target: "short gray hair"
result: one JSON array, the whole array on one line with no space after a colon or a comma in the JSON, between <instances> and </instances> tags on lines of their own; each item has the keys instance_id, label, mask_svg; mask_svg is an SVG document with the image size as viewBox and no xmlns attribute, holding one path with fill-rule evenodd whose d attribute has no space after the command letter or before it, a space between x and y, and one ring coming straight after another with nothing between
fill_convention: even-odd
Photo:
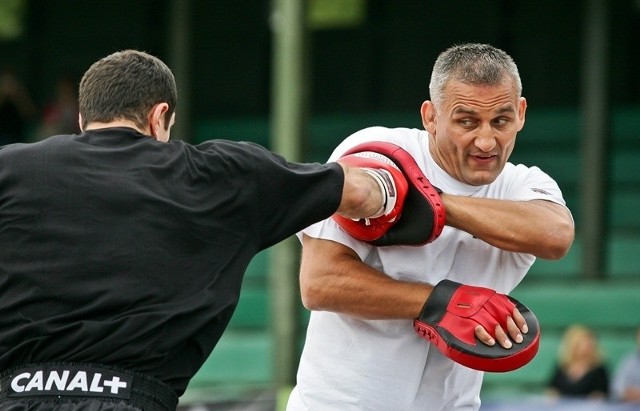
<instances>
[{"instance_id":1,"label":"short gray hair","mask_svg":"<svg viewBox=\"0 0 640 411\"><path fill-rule=\"evenodd\" d=\"M468 43L450 47L439 55L434 65L429 86L430 99L438 107L442 102L444 88L450 79L473 85L498 85L505 81L505 75L509 76L514 82L518 98L522 93L522 85L517 66L511 57L504 51L487 44Z\"/></svg>"}]
</instances>

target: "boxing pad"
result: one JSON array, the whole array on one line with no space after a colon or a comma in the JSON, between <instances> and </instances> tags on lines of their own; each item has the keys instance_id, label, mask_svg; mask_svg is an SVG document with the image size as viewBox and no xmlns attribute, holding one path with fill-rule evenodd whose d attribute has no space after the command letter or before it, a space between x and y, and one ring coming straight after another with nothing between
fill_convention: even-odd
<instances>
[{"instance_id":1,"label":"boxing pad","mask_svg":"<svg viewBox=\"0 0 640 411\"><path fill-rule=\"evenodd\" d=\"M449 280L443 280L435 286L425 304L420 317L414 320L414 328L418 335L424 338L437 347L444 355L461 364L480 371L505 372L517 369L525 365L533 359L539 348L540 327L536 317L527 307L513 298L488 288L463 285ZM474 335L477 324L483 326L491 336L495 339L495 328L498 323L507 333L507 318L511 315L516 307L526 320L528 330L526 334L522 333L523 339L521 343L513 342L511 349L504 348L497 341L492 347L483 343Z\"/></svg>"},{"instance_id":2,"label":"boxing pad","mask_svg":"<svg viewBox=\"0 0 640 411\"><path fill-rule=\"evenodd\" d=\"M375 179L383 193L384 199L379 212L369 218L353 219L337 214L332 217L340 226L352 236L362 241L375 241L384 235L390 227L398 221L407 193L408 185L406 180L402 173L392 161L383 155L368 150L342 156L339 160L344 165L361 168Z\"/></svg>"},{"instance_id":3,"label":"boxing pad","mask_svg":"<svg viewBox=\"0 0 640 411\"><path fill-rule=\"evenodd\" d=\"M410 154L405 150L395 144L386 142L372 141L353 147L344 154L345 157L358 153L367 152L377 153L390 160L401 173L407 185L406 194L402 203L396 207L396 212L392 221L388 217L381 222L374 219L364 219L355 221L336 214L332 217L346 232L358 239L364 239L362 233L371 232L364 240L376 246L405 245L423 245L434 241L441 233L445 224L445 209L439 194L442 192L431 184Z\"/></svg>"}]
</instances>

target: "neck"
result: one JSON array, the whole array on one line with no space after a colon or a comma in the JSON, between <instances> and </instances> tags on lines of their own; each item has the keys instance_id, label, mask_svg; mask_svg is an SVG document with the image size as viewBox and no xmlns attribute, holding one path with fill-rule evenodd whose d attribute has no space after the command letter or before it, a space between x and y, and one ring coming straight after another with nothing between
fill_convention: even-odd
<instances>
[{"instance_id":1,"label":"neck","mask_svg":"<svg viewBox=\"0 0 640 411\"><path fill-rule=\"evenodd\" d=\"M87 124L82 130L83 131L95 130L100 129L106 128L123 127L130 128L134 129L142 134L146 135L151 137L149 129L142 129L136 125L132 121L124 120L114 120L106 123L100 122L92 122Z\"/></svg>"}]
</instances>

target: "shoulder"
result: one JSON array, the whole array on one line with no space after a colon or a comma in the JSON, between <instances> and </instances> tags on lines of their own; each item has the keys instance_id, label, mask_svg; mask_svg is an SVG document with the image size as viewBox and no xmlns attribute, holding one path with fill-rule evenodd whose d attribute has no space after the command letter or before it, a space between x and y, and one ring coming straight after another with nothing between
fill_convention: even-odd
<instances>
[{"instance_id":1,"label":"shoulder","mask_svg":"<svg viewBox=\"0 0 640 411\"><path fill-rule=\"evenodd\" d=\"M0 156L7 157L12 156L39 155L39 153L50 153L64 146L78 136L72 135L56 135L40 141L28 143L17 143L1 146L0 147Z\"/></svg>"},{"instance_id":2,"label":"shoulder","mask_svg":"<svg viewBox=\"0 0 640 411\"><path fill-rule=\"evenodd\" d=\"M516 164L509 162L507 162L502 173L501 174L508 178L529 177L533 178L548 179L552 179L551 176L536 166L529 166L522 164Z\"/></svg>"},{"instance_id":3,"label":"shoulder","mask_svg":"<svg viewBox=\"0 0 640 411\"><path fill-rule=\"evenodd\" d=\"M422 130L410 128L391 128L379 126L372 126L357 131L346 138L337 146L331 156L331 161L338 158L349 149L361 144L375 141L392 143L401 147L410 152L419 151L421 146L426 147L426 132Z\"/></svg>"},{"instance_id":4,"label":"shoulder","mask_svg":"<svg viewBox=\"0 0 640 411\"><path fill-rule=\"evenodd\" d=\"M254 168L256 165L267 162L282 161L282 157L272 152L266 148L258 144L250 142L224 140L219 139L208 140L197 145L192 145L180 142L175 142L179 144L184 144L183 149L189 153L189 157L195 160L199 158L203 159L209 163L237 168Z\"/></svg>"},{"instance_id":5,"label":"shoulder","mask_svg":"<svg viewBox=\"0 0 640 411\"><path fill-rule=\"evenodd\" d=\"M220 139L214 139L205 141L197 145L186 145L196 150L205 153L224 155L258 156L265 155L271 155L270 151L266 148L256 143L241 141L235 141Z\"/></svg>"},{"instance_id":6,"label":"shoulder","mask_svg":"<svg viewBox=\"0 0 640 411\"><path fill-rule=\"evenodd\" d=\"M513 164L508 162L500 175L493 184L505 187L511 187L515 189L519 189L527 187L541 195L545 195L552 194L556 195L560 194L560 190L556 181L549 175L536 166L526 166L522 164Z\"/></svg>"}]
</instances>

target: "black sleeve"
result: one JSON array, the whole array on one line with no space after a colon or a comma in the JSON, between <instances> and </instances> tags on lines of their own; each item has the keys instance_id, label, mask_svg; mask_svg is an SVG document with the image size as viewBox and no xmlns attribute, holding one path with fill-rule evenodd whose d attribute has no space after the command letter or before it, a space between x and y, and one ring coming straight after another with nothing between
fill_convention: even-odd
<instances>
[{"instance_id":1,"label":"black sleeve","mask_svg":"<svg viewBox=\"0 0 640 411\"><path fill-rule=\"evenodd\" d=\"M292 235L312 224L330 217L338 208L341 200L344 181L344 174L341 166L336 163L321 164L317 163L292 163L275 154L269 153L261 164L256 162L258 181L258 186L259 197L263 200L256 204L259 228L265 241L266 248Z\"/></svg>"},{"instance_id":2,"label":"black sleeve","mask_svg":"<svg viewBox=\"0 0 640 411\"><path fill-rule=\"evenodd\" d=\"M341 166L336 163L297 163L291 162L255 143L217 140L200 144L199 149L206 153L208 167L218 170L227 182L226 191L233 191L237 205L236 212L242 212L259 238L261 249L267 248L281 241L314 223L330 217L338 208L341 200L344 183L344 174Z\"/></svg>"}]
</instances>

